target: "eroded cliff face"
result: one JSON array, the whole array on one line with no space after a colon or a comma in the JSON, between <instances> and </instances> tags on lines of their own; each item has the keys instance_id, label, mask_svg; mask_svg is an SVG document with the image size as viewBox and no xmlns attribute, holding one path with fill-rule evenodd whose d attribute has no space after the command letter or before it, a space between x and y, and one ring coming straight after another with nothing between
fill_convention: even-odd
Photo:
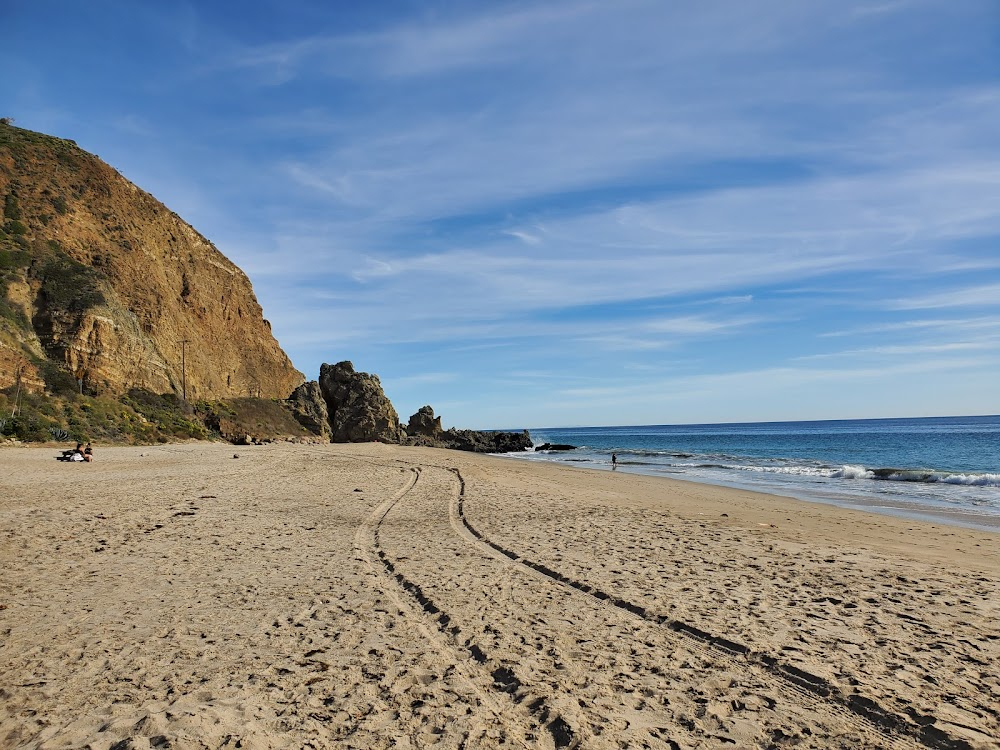
<instances>
[{"instance_id":1,"label":"eroded cliff face","mask_svg":"<svg viewBox=\"0 0 1000 750\"><path fill-rule=\"evenodd\" d=\"M135 387L181 395L185 385L188 399L245 396L285 398L304 380L275 340L246 275L181 218L98 159L69 142L0 123L0 197L4 213L0 229L0 389L13 383L19 371L26 387L38 387L46 361L63 366L90 389L119 392Z\"/></svg>"}]
</instances>

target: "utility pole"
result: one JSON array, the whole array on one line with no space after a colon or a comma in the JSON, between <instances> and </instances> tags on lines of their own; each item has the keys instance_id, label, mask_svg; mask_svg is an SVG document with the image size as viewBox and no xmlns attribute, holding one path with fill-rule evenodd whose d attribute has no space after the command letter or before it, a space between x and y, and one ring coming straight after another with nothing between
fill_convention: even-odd
<instances>
[{"instance_id":1,"label":"utility pole","mask_svg":"<svg viewBox=\"0 0 1000 750\"><path fill-rule=\"evenodd\" d=\"M186 344L189 340L185 339L181 341L182 345L182 396L184 401L187 402L186 379Z\"/></svg>"},{"instance_id":2,"label":"utility pole","mask_svg":"<svg viewBox=\"0 0 1000 750\"><path fill-rule=\"evenodd\" d=\"M11 418L14 417L18 409L19 399L21 387L22 375L26 365L23 357L19 357L16 367L16 391L13 408L12 407Z\"/></svg>"}]
</instances>

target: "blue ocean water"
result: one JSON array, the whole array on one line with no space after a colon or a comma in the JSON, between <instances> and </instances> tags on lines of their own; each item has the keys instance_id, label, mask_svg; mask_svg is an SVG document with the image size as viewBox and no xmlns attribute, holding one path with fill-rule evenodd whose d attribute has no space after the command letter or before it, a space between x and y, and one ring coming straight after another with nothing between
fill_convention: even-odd
<instances>
[{"instance_id":1,"label":"blue ocean water","mask_svg":"<svg viewBox=\"0 0 1000 750\"><path fill-rule=\"evenodd\" d=\"M993 528L1000 528L1000 416L922 418L694 425L673 425L531 429L534 444L557 443L578 446L572 451L530 451L511 455L524 460L549 461L609 470L611 453L618 454L618 470L679 478L908 515L929 516L959 524Z\"/></svg>"}]
</instances>

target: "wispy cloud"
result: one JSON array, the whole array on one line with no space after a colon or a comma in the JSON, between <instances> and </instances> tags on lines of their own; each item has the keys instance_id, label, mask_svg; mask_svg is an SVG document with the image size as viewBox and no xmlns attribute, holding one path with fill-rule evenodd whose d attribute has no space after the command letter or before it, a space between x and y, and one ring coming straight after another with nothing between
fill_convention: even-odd
<instances>
[{"instance_id":1,"label":"wispy cloud","mask_svg":"<svg viewBox=\"0 0 1000 750\"><path fill-rule=\"evenodd\" d=\"M1000 358L993 356L975 358L966 357L943 360L929 359L902 360L891 366L829 367L775 367L749 370L743 369L722 373L666 378L568 389L564 394L570 398L566 405L597 402L610 398L625 404L645 403L649 406L692 400L704 401L720 394L732 394L737 398L745 398L745 394L756 394L771 404L775 395L783 392L789 395L813 391L818 386L831 387L841 383L865 384L869 389L875 384L882 384L879 389L896 387L908 398L912 392L912 386L903 387L906 379L926 373L978 371L1000 364ZM863 416L863 413L839 412L830 416L845 418ZM780 418L795 418L794 408L780 413ZM812 408L824 406L816 403Z\"/></svg>"},{"instance_id":2,"label":"wispy cloud","mask_svg":"<svg viewBox=\"0 0 1000 750\"><path fill-rule=\"evenodd\" d=\"M1000 307L1000 283L992 283L965 287L890 300L888 305L890 309L905 310L948 308L959 307Z\"/></svg>"},{"instance_id":3,"label":"wispy cloud","mask_svg":"<svg viewBox=\"0 0 1000 750\"><path fill-rule=\"evenodd\" d=\"M934 356L953 353L980 350L991 350L996 348L998 342L997 338L985 340L928 344L894 345L878 346L820 354L809 355L793 358L797 361L802 362L825 360L844 359L856 360L862 358L880 357L903 358Z\"/></svg>"},{"instance_id":4,"label":"wispy cloud","mask_svg":"<svg viewBox=\"0 0 1000 750\"><path fill-rule=\"evenodd\" d=\"M852 404L861 393L871 411L921 395L970 391L989 363L984 342L994 341L1000 285L1000 82L996 74L995 9L988 0L955 3L858 1L665 4L656 0L414 5L389 12L377 4L313 3L274 22L272 5L249 0L239 23L213 5L60 9L66 25L42 23L45 3L20 6L0 57L11 74L0 81L0 97L34 126L79 139L189 219L250 275L277 336L301 369L313 374L320 362L346 358L380 375L410 403L450 403L487 427L490 420L520 421L493 404L523 404L522 415L578 422L573 405L602 421L665 420L676 414L758 415L739 399L777 413L796 400L807 417L822 403ZM130 64L109 66L83 28L123 39ZM993 389L980 398L986 410L1000 411ZM65 50L59 59L36 54L47 45ZM857 337L837 352L837 337Z\"/></svg>"},{"instance_id":5,"label":"wispy cloud","mask_svg":"<svg viewBox=\"0 0 1000 750\"><path fill-rule=\"evenodd\" d=\"M844 330L819 333L819 337L839 337L889 333L902 333L919 332L927 330L940 330L949 335L961 335L976 334L985 331L993 331L1000 332L1000 316L957 319L944 318L909 320L899 322L860 326Z\"/></svg>"}]
</instances>

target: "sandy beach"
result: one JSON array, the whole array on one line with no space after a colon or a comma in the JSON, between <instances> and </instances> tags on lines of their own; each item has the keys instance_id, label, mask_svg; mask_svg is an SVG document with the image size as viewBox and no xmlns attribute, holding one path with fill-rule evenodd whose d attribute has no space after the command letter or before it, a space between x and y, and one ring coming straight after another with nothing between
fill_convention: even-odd
<instances>
[{"instance_id":1,"label":"sandy beach","mask_svg":"<svg viewBox=\"0 0 1000 750\"><path fill-rule=\"evenodd\" d=\"M1000 537L995 533L932 524L735 490L624 473L598 472L448 451L369 444L240 446L194 444L98 449L94 464L59 464L54 447L0 450L0 748L554 748L1000 748Z\"/></svg>"}]
</instances>

